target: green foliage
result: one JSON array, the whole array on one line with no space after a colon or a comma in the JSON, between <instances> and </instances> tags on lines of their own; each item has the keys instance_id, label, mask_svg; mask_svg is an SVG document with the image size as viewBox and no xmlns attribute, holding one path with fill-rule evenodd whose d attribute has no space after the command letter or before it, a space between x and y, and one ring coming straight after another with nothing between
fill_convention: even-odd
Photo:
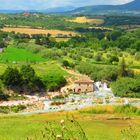
<instances>
[{"instance_id":1,"label":"green foliage","mask_svg":"<svg viewBox=\"0 0 140 140\"><path fill-rule=\"evenodd\" d=\"M8 67L2 76L2 80L4 84L7 88L12 88L17 87L21 85L21 75L17 69L16 68L12 68Z\"/></svg>"},{"instance_id":2,"label":"green foliage","mask_svg":"<svg viewBox=\"0 0 140 140\"><path fill-rule=\"evenodd\" d=\"M39 77L37 77L33 68L29 65L25 65L21 67L20 71L19 71L15 68L11 68L9 67L7 68L2 76L2 80L4 85L9 89L10 89L20 92L22 91L31 93L31 92L44 90L45 88L44 84Z\"/></svg>"},{"instance_id":3,"label":"green foliage","mask_svg":"<svg viewBox=\"0 0 140 140\"><path fill-rule=\"evenodd\" d=\"M120 114L131 115L135 115L139 116L140 114L140 109L131 105L127 104L129 105L115 106L97 106L88 108L82 109L79 111L80 113L89 114Z\"/></svg>"},{"instance_id":4,"label":"green foliage","mask_svg":"<svg viewBox=\"0 0 140 140\"><path fill-rule=\"evenodd\" d=\"M20 72L21 70L21 73L23 80L27 81L27 82L33 79L31 78L34 78L35 74L35 72L33 68L29 65L24 65L22 66Z\"/></svg>"},{"instance_id":5,"label":"green foliage","mask_svg":"<svg viewBox=\"0 0 140 140\"><path fill-rule=\"evenodd\" d=\"M132 106L128 104L129 105L117 106L116 106L114 111L117 113L121 114L134 115L138 115L139 117L140 113L140 109L136 107Z\"/></svg>"},{"instance_id":6,"label":"green foliage","mask_svg":"<svg viewBox=\"0 0 140 140\"><path fill-rule=\"evenodd\" d=\"M139 98L140 96L140 79L138 78L139 79L127 78L121 78L119 79L115 82L112 83L111 86L112 89L114 94L117 96L124 97L132 97L136 98L134 97Z\"/></svg>"},{"instance_id":7,"label":"green foliage","mask_svg":"<svg viewBox=\"0 0 140 140\"><path fill-rule=\"evenodd\" d=\"M8 16L6 20L1 20L1 24L11 25L16 26L14 25L23 26L29 26L33 28L38 28L36 27L40 28L53 29L68 30L71 30L77 27L87 27L90 25L77 23L66 21L72 18L70 17L59 15L55 15L39 14L38 12L37 16L32 14L31 16L28 16L28 18L21 14L12 14Z\"/></svg>"},{"instance_id":8,"label":"green foliage","mask_svg":"<svg viewBox=\"0 0 140 140\"><path fill-rule=\"evenodd\" d=\"M40 78L36 76L36 74L33 68L29 65L23 65L20 70L20 71L22 78L22 88L26 90L27 92L31 92L44 90L45 87L44 84Z\"/></svg>"},{"instance_id":9,"label":"green foliage","mask_svg":"<svg viewBox=\"0 0 140 140\"><path fill-rule=\"evenodd\" d=\"M11 106L0 106L0 113L2 113L7 114L12 112L13 113L17 113L27 108L25 107L27 106L21 105L17 105L13 106L9 107Z\"/></svg>"},{"instance_id":10,"label":"green foliage","mask_svg":"<svg viewBox=\"0 0 140 140\"><path fill-rule=\"evenodd\" d=\"M140 52L136 52L135 57L136 60L140 61Z\"/></svg>"},{"instance_id":11,"label":"green foliage","mask_svg":"<svg viewBox=\"0 0 140 140\"><path fill-rule=\"evenodd\" d=\"M114 55L115 56L110 56L109 61L112 65L113 63L114 62L119 62L119 58L118 57Z\"/></svg>"},{"instance_id":12,"label":"green foliage","mask_svg":"<svg viewBox=\"0 0 140 140\"><path fill-rule=\"evenodd\" d=\"M18 106L13 106L11 107L11 111L15 113L19 113L18 112L23 110L26 109L26 106L22 105L16 105Z\"/></svg>"},{"instance_id":13,"label":"green foliage","mask_svg":"<svg viewBox=\"0 0 140 140\"><path fill-rule=\"evenodd\" d=\"M120 64L119 70L119 74L122 78L123 77L127 76L127 73L126 66L127 68L125 60L123 57L122 60Z\"/></svg>"},{"instance_id":14,"label":"green foliage","mask_svg":"<svg viewBox=\"0 0 140 140\"><path fill-rule=\"evenodd\" d=\"M108 41L109 40L113 40L114 41L118 39L122 34L122 32L117 30L113 31L112 32L107 34Z\"/></svg>"},{"instance_id":15,"label":"green foliage","mask_svg":"<svg viewBox=\"0 0 140 140\"><path fill-rule=\"evenodd\" d=\"M55 91L60 89L62 87L66 85L67 81L66 80L61 74L57 73L50 73L46 75L44 75L43 80L46 85L47 89L51 91Z\"/></svg>"},{"instance_id":16,"label":"green foliage","mask_svg":"<svg viewBox=\"0 0 140 140\"><path fill-rule=\"evenodd\" d=\"M135 127L135 125L133 124L129 124L129 127L121 130L121 134L123 135L124 139L131 140L139 140L140 138L140 132L139 134L140 130L140 129Z\"/></svg>"},{"instance_id":17,"label":"green foliage","mask_svg":"<svg viewBox=\"0 0 140 140\"><path fill-rule=\"evenodd\" d=\"M65 60L63 60L62 65L65 67L69 67L70 65L69 61Z\"/></svg>"},{"instance_id":18,"label":"green foliage","mask_svg":"<svg viewBox=\"0 0 140 140\"><path fill-rule=\"evenodd\" d=\"M117 79L118 75L118 71L116 67L109 66L105 66L104 64L104 66L100 66L99 64L99 66L94 64L88 63L81 63L76 67L78 71L84 74L85 74L89 75L92 79L97 80L104 80L113 81Z\"/></svg>"},{"instance_id":19,"label":"green foliage","mask_svg":"<svg viewBox=\"0 0 140 140\"><path fill-rule=\"evenodd\" d=\"M52 139L55 140L70 140L68 139L77 140L77 139L84 140L88 140L88 139L83 129L79 123L80 122L77 122L74 118L70 119L69 118L66 120L61 120L60 123L53 121L55 122L47 122L46 126L45 126L44 130L41 131L41 135L39 135L35 138L31 138L33 140L37 139L48 140ZM27 140L31 139L30 138L29 136L27 139Z\"/></svg>"},{"instance_id":20,"label":"green foliage","mask_svg":"<svg viewBox=\"0 0 140 140\"><path fill-rule=\"evenodd\" d=\"M100 54L96 54L95 59L95 61L99 62L97 61L102 61L102 55Z\"/></svg>"}]
</instances>

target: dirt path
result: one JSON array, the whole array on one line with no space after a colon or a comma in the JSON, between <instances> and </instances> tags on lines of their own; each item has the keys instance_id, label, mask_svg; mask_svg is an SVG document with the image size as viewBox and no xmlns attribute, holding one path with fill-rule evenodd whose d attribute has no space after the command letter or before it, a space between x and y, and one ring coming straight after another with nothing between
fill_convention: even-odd
<instances>
[{"instance_id":1,"label":"dirt path","mask_svg":"<svg viewBox=\"0 0 140 140\"><path fill-rule=\"evenodd\" d=\"M69 89L73 89L75 85L76 84L74 84L76 80L83 79L89 79L91 78L86 75L82 74L79 73L79 72L72 70L64 68L61 69L65 70L69 75L71 75L67 80L67 85L65 87L61 88L61 92L65 92L64 93Z\"/></svg>"}]
</instances>

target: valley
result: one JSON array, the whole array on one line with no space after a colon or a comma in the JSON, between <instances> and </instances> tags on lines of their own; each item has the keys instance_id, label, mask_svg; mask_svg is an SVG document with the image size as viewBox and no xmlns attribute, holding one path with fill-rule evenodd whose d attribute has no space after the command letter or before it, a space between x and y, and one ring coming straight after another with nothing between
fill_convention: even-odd
<instances>
[{"instance_id":1,"label":"valley","mask_svg":"<svg viewBox=\"0 0 140 140\"><path fill-rule=\"evenodd\" d=\"M0 14L0 125L0 140L79 140L140 140L140 134L139 132L140 128L140 33L139 0L135 0L129 3L120 5L105 5L79 7L55 8L57 9L50 8L47 10L43 9L35 10L16 10L8 12L7 10ZM127 7L127 10L123 10Z\"/></svg>"}]
</instances>

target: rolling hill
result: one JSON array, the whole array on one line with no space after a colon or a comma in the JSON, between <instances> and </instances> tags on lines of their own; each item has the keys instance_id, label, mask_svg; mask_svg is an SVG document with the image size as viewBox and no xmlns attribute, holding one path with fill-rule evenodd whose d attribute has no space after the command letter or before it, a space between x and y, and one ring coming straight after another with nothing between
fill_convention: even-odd
<instances>
[{"instance_id":1,"label":"rolling hill","mask_svg":"<svg viewBox=\"0 0 140 140\"><path fill-rule=\"evenodd\" d=\"M70 6L67 6L63 7L57 7L51 8L40 10L33 10L35 9L31 10L0 10L0 13L21 13L26 12L37 13L35 12L44 13L49 13L47 14L52 13L62 13L71 11L75 9L75 7Z\"/></svg>"},{"instance_id":2,"label":"rolling hill","mask_svg":"<svg viewBox=\"0 0 140 140\"><path fill-rule=\"evenodd\" d=\"M132 2L121 5L101 5L93 6L89 6L78 8L70 12L72 14L121 14L119 13L126 14L130 14L134 13L135 14L139 14L140 16L140 0L136 0L132 1Z\"/></svg>"}]
</instances>

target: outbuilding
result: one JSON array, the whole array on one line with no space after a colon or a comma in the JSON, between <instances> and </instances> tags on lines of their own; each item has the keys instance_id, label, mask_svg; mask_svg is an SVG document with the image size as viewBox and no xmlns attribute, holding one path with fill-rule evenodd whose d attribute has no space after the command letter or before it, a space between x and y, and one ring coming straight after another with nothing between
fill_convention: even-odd
<instances>
[{"instance_id":1,"label":"outbuilding","mask_svg":"<svg viewBox=\"0 0 140 140\"><path fill-rule=\"evenodd\" d=\"M77 93L87 93L94 92L94 85L93 87L94 81L90 79L81 79L76 81L75 82L74 92Z\"/></svg>"}]
</instances>

